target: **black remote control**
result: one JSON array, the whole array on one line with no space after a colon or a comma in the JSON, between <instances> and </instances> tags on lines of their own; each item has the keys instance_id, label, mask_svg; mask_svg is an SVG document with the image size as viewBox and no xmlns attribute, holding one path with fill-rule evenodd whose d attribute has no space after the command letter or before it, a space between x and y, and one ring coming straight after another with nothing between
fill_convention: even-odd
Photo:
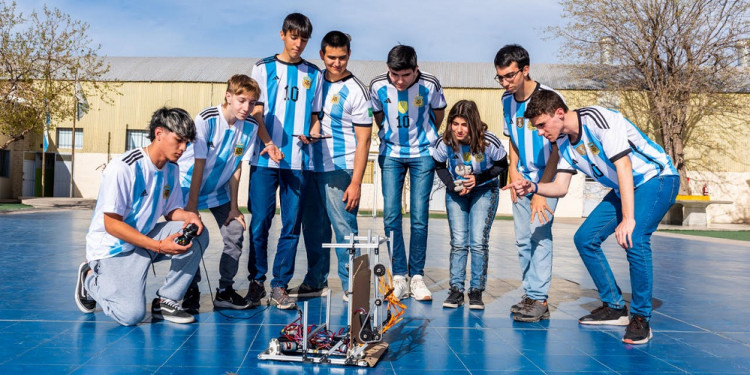
<instances>
[{"instance_id":1,"label":"black remote control","mask_svg":"<svg viewBox=\"0 0 750 375\"><path fill-rule=\"evenodd\" d=\"M175 239L175 243L182 246L185 246L189 244L193 238L197 236L198 227L194 224L190 224L183 229L183 234Z\"/></svg>"}]
</instances>

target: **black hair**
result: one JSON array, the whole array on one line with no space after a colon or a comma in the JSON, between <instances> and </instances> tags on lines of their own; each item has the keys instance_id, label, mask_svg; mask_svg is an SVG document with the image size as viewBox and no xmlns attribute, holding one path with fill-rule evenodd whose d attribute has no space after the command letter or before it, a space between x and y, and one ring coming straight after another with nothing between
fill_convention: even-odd
<instances>
[{"instance_id":1,"label":"black hair","mask_svg":"<svg viewBox=\"0 0 750 375\"><path fill-rule=\"evenodd\" d=\"M328 47L337 48L342 47L346 47L348 53L351 50L350 45L351 37L343 32L334 30L327 33L323 38L321 44L320 50L324 53L327 46Z\"/></svg>"},{"instance_id":2,"label":"black hair","mask_svg":"<svg viewBox=\"0 0 750 375\"><path fill-rule=\"evenodd\" d=\"M309 19L304 15L300 13L291 13L285 17L282 27L282 32L285 34L291 31L296 31L301 38L309 39L313 31L313 27Z\"/></svg>"},{"instance_id":3,"label":"black hair","mask_svg":"<svg viewBox=\"0 0 750 375\"><path fill-rule=\"evenodd\" d=\"M404 45L398 45L393 47L388 54L387 61L387 66L394 71L406 70L407 69L412 70L417 68L417 55L415 50L413 47Z\"/></svg>"},{"instance_id":4,"label":"black hair","mask_svg":"<svg viewBox=\"0 0 750 375\"><path fill-rule=\"evenodd\" d=\"M545 114L552 116L558 108L562 108L566 112L568 112L568 107L560 96L556 92L549 90L541 89L536 91L529 97L527 107L525 108L524 117L528 119L532 119L540 115Z\"/></svg>"},{"instance_id":5,"label":"black hair","mask_svg":"<svg viewBox=\"0 0 750 375\"><path fill-rule=\"evenodd\" d=\"M168 131L173 132L178 136L190 142L194 141L196 134L196 130L194 122L188 113L188 112L180 108L174 108L162 107L153 113L149 126L149 140L153 142L155 138L155 132L156 128L161 127Z\"/></svg>"},{"instance_id":6,"label":"black hair","mask_svg":"<svg viewBox=\"0 0 750 375\"><path fill-rule=\"evenodd\" d=\"M530 64L530 59L527 50L517 44L510 44L502 47L497 53L494 60L494 65L497 67L506 67L515 61L517 64L519 69L522 69Z\"/></svg>"}]
</instances>

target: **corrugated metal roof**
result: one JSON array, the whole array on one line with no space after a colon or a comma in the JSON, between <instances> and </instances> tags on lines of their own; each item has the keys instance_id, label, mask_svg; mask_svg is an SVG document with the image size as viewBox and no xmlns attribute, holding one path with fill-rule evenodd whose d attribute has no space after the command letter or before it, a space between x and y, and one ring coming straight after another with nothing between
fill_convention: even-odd
<instances>
[{"instance_id":1,"label":"corrugated metal roof","mask_svg":"<svg viewBox=\"0 0 750 375\"><path fill-rule=\"evenodd\" d=\"M105 57L111 68L102 80L116 80L126 82L224 82L234 74L241 73L249 74L258 58L222 58L200 57ZM494 80L495 70L492 62L480 63L433 62L422 62L419 69L437 76L444 87L455 88L500 88ZM532 64L531 71L534 79L556 89L597 89L598 87L594 82L571 79L568 66L556 64ZM384 61L374 61L351 60L348 68L367 85L376 76L386 71L387 67ZM322 60L309 60L322 68Z\"/></svg>"}]
</instances>

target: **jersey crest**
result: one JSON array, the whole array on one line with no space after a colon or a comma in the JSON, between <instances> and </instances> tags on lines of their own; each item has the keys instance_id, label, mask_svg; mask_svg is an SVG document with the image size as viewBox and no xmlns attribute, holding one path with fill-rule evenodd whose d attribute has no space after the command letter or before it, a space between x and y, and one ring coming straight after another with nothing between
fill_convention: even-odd
<instances>
[{"instance_id":1,"label":"jersey crest","mask_svg":"<svg viewBox=\"0 0 750 375\"><path fill-rule=\"evenodd\" d=\"M398 104L398 109L399 113L404 114L408 111L408 103L405 101L399 101Z\"/></svg>"},{"instance_id":2,"label":"jersey crest","mask_svg":"<svg viewBox=\"0 0 750 375\"><path fill-rule=\"evenodd\" d=\"M234 154L235 156L239 156L243 155L243 152L245 148L244 144L236 144L234 148Z\"/></svg>"},{"instance_id":3,"label":"jersey crest","mask_svg":"<svg viewBox=\"0 0 750 375\"><path fill-rule=\"evenodd\" d=\"M168 199L171 193L172 188L169 184L165 184L163 190L163 197L164 199Z\"/></svg>"}]
</instances>

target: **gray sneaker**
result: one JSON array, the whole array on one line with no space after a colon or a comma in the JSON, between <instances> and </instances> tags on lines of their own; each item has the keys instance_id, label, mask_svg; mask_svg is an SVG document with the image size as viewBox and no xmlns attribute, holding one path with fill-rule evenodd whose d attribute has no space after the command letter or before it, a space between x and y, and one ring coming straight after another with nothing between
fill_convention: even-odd
<instances>
[{"instance_id":1,"label":"gray sneaker","mask_svg":"<svg viewBox=\"0 0 750 375\"><path fill-rule=\"evenodd\" d=\"M524 307L524 306L533 302L532 298L528 298L526 294L524 294L519 302L511 306L510 311L512 313L517 313L521 311Z\"/></svg>"},{"instance_id":2,"label":"gray sneaker","mask_svg":"<svg viewBox=\"0 0 750 375\"><path fill-rule=\"evenodd\" d=\"M512 318L516 321L523 322L537 322L543 319L549 319L550 315L548 306L546 301L535 300L531 300L531 303L525 305L519 312L512 314Z\"/></svg>"},{"instance_id":3,"label":"gray sneaker","mask_svg":"<svg viewBox=\"0 0 750 375\"><path fill-rule=\"evenodd\" d=\"M297 306L294 299L287 295L286 288L282 287L273 287L271 293L270 299L269 300L271 305L276 305L278 309L284 310L293 309Z\"/></svg>"}]
</instances>

